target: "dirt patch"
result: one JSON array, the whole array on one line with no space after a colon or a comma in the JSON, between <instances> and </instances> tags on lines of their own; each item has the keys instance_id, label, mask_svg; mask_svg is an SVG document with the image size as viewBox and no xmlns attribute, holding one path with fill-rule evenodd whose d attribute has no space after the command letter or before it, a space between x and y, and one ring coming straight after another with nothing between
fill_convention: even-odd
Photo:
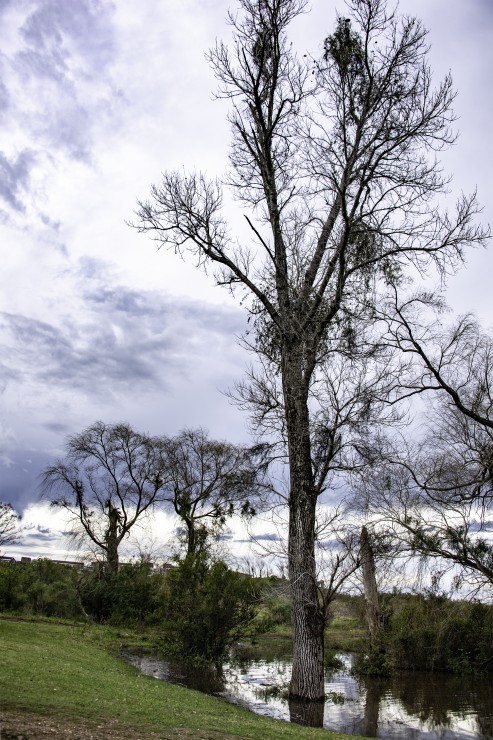
<instances>
[{"instance_id":1,"label":"dirt patch","mask_svg":"<svg viewBox=\"0 0 493 740\"><path fill-rule=\"evenodd\" d=\"M64 740L197 740L239 740L235 737L207 731L174 728L166 728L159 732L148 728L139 728L127 725L115 720L91 720L33 713L27 711L7 709L1 712L0 719L0 740L44 740L48 738Z\"/></svg>"}]
</instances>

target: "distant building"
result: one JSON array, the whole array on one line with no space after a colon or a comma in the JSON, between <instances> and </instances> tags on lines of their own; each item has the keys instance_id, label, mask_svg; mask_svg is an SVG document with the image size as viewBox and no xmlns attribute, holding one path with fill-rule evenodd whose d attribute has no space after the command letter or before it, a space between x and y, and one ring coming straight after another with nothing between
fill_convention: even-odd
<instances>
[{"instance_id":1,"label":"distant building","mask_svg":"<svg viewBox=\"0 0 493 740\"><path fill-rule=\"evenodd\" d=\"M63 560L47 558L32 558L28 556L21 556L20 560L16 560L15 556L0 556L0 563L5 562L21 564L29 564L38 560L48 560L51 562L63 565L80 570L84 568L84 563L80 561Z\"/></svg>"}]
</instances>

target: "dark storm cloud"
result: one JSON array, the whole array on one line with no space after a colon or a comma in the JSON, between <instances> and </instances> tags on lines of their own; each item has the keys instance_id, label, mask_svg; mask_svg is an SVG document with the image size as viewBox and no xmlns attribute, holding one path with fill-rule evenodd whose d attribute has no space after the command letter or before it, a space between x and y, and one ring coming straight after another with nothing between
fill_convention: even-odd
<instances>
[{"instance_id":1,"label":"dark storm cloud","mask_svg":"<svg viewBox=\"0 0 493 740\"><path fill-rule=\"evenodd\" d=\"M16 369L9 367L2 361L0 361L0 393L3 392L9 383L16 380L18 377L18 373Z\"/></svg>"},{"instance_id":2,"label":"dark storm cloud","mask_svg":"<svg viewBox=\"0 0 493 740\"><path fill-rule=\"evenodd\" d=\"M27 554L30 555L34 549L45 546L50 547L55 539L65 535L64 533L54 528L48 527L44 527L31 521L24 522L21 519L21 536L17 548L22 548L28 551ZM42 553L40 556L43 557Z\"/></svg>"},{"instance_id":3,"label":"dark storm cloud","mask_svg":"<svg viewBox=\"0 0 493 740\"><path fill-rule=\"evenodd\" d=\"M240 310L214 306L197 301L173 298L155 291L140 292L121 285L100 288L87 279L82 313L77 310L53 323L24 315L5 312L0 313L0 350L5 367L4 384L14 379L18 383L35 381L48 390L64 389L77 390L92 398L102 395L107 397L138 387L140 391L167 388L167 379L192 371L196 354L213 351L221 352L224 345L230 346L243 327L243 317ZM104 274L104 265L99 264L98 276ZM88 276L87 265L84 274Z\"/></svg>"},{"instance_id":4,"label":"dark storm cloud","mask_svg":"<svg viewBox=\"0 0 493 740\"><path fill-rule=\"evenodd\" d=\"M110 266L100 260L84 258L74 269L68 269L62 274L64 289L59 302L42 319L27 312L0 311L0 390L9 403L12 398L17 406L4 416L3 446L0 450L0 500L8 500L21 511L38 497L39 475L60 451L63 438L88 422L89 416L121 418L152 415L157 403L167 410L166 424L180 424L188 401L195 413L199 407L212 408L201 394L221 383L236 363L235 336L242 331L244 318L241 309L212 305L205 302L176 298L155 290L139 291L117 282ZM41 458L30 453L22 439L22 424L29 424L29 434L46 454ZM173 412L176 388L181 388L190 383L190 396Z\"/></svg>"},{"instance_id":5,"label":"dark storm cloud","mask_svg":"<svg viewBox=\"0 0 493 740\"><path fill-rule=\"evenodd\" d=\"M257 541L269 541L274 542L281 541L282 538L276 533L266 533L264 534L256 535L254 539Z\"/></svg>"},{"instance_id":6,"label":"dark storm cloud","mask_svg":"<svg viewBox=\"0 0 493 740\"><path fill-rule=\"evenodd\" d=\"M85 257L79 261L77 279L81 295L86 305L101 315L112 316L119 321L138 320L140 325L149 327L154 326L155 330L160 332L165 329L171 334L177 334L180 342L186 341L192 334L204 330L226 336L239 335L244 329L244 314L239 308L232 309L184 297L173 296L157 291L140 291L125 285L117 284L111 273L111 267L101 260Z\"/></svg>"},{"instance_id":7,"label":"dark storm cloud","mask_svg":"<svg viewBox=\"0 0 493 740\"><path fill-rule=\"evenodd\" d=\"M493 520L487 520L481 521L473 520L470 525L470 532L493 532Z\"/></svg>"},{"instance_id":8,"label":"dark storm cloud","mask_svg":"<svg viewBox=\"0 0 493 740\"><path fill-rule=\"evenodd\" d=\"M43 542L48 542L52 540L53 534L52 530L48 529L44 529L38 528L38 530L33 532L29 532L29 534L25 537L36 543Z\"/></svg>"},{"instance_id":9,"label":"dark storm cloud","mask_svg":"<svg viewBox=\"0 0 493 740\"><path fill-rule=\"evenodd\" d=\"M167 296L156 291L141 292L124 286L119 286L112 288L105 288L101 290L86 291L84 297L86 301L100 307L100 309L130 317L139 318L146 317L147 322L163 324L163 320L169 324L175 321L194 325L197 330L203 330L211 331L226 335L239 334L244 330L244 324L243 313L239 310L232 310L191 299Z\"/></svg>"},{"instance_id":10,"label":"dark storm cloud","mask_svg":"<svg viewBox=\"0 0 493 740\"><path fill-rule=\"evenodd\" d=\"M149 332L126 329L125 339L120 343L111 328L94 322L77 325L66 323L60 327L25 316L3 313L0 317L0 322L12 340L12 350L8 350L8 345L1 348L17 360L16 367L18 379L25 378L28 373L46 386L65 387L87 391L94 395L111 393L115 383L127 386L134 383L157 382L155 363L158 357L168 349L168 342L163 335L150 336Z\"/></svg>"},{"instance_id":11,"label":"dark storm cloud","mask_svg":"<svg viewBox=\"0 0 493 740\"><path fill-rule=\"evenodd\" d=\"M7 107L9 100L9 94L6 86L0 78L0 111L4 111Z\"/></svg>"},{"instance_id":12,"label":"dark storm cloud","mask_svg":"<svg viewBox=\"0 0 493 740\"><path fill-rule=\"evenodd\" d=\"M22 512L27 505L39 499L40 473L43 469L53 462L53 458L48 454L35 451L18 449L9 453L8 463L0 461L0 501L10 503L18 513Z\"/></svg>"},{"instance_id":13,"label":"dark storm cloud","mask_svg":"<svg viewBox=\"0 0 493 740\"><path fill-rule=\"evenodd\" d=\"M340 550L344 547L339 540L333 539L320 540L316 545L317 549L322 550Z\"/></svg>"},{"instance_id":14,"label":"dark storm cloud","mask_svg":"<svg viewBox=\"0 0 493 740\"><path fill-rule=\"evenodd\" d=\"M259 542L263 541L268 542L278 542L283 540L277 533L266 533L264 534L255 535L249 538L243 539L235 539L234 541L239 544L250 544L253 542Z\"/></svg>"},{"instance_id":15,"label":"dark storm cloud","mask_svg":"<svg viewBox=\"0 0 493 740\"><path fill-rule=\"evenodd\" d=\"M47 422L43 424L43 427L49 431L57 434L62 436L67 435L70 431L69 425L63 423L57 422Z\"/></svg>"},{"instance_id":16,"label":"dark storm cloud","mask_svg":"<svg viewBox=\"0 0 493 740\"><path fill-rule=\"evenodd\" d=\"M64 0L44 0L40 3L33 3L19 32L27 47L18 53L18 58L26 73L41 77L45 76L62 83L69 79L70 65L70 58L74 56L74 52L80 54L87 62L87 67L94 78L97 69L106 66L111 59L113 40L106 24L108 4L104 7L102 3L80 0L76 3L68 3Z\"/></svg>"}]
</instances>

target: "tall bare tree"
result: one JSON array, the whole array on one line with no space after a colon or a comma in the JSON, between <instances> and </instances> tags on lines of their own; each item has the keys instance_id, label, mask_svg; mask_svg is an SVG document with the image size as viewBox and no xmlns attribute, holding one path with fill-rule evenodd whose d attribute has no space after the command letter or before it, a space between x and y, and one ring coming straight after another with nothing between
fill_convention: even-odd
<instances>
[{"instance_id":1,"label":"tall bare tree","mask_svg":"<svg viewBox=\"0 0 493 740\"><path fill-rule=\"evenodd\" d=\"M436 199L446 185L435 152L453 142L451 106L454 94L449 76L434 90L427 61L426 32L418 20L394 15L384 0L350 0L347 17L339 17L335 32L326 39L323 57L298 59L287 37L288 25L305 10L306 0L239 0L239 10L228 17L234 33L231 49L219 42L209 57L220 84L220 95L231 102L232 149L226 183L248 212L244 214L251 231L251 244L232 239L222 210L222 184L201 174L165 173L161 183L153 187L150 201L139 203L137 226L180 253L191 252L203 267L216 266L217 283L242 291L253 319L261 314L280 348L279 373L283 397L283 417L289 462L289 571L293 600L293 665L290 696L321 701L324 695L323 626L317 603L315 552L316 508L320 491L316 486L311 428L311 401L328 339L340 335L350 318L370 311L387 283L395 284L410 265L421 274L434 265L443 271L459 263L465 248L483 241L484 232L473 223L477 208L474 196L460 198L454 216L438 210Z\"/></svg>"},{"instance_id":2,"label":"tall bare tree","mask_svg":"<svg viewBox=\"0 0 493 740\"><path fill-rule=\"evenodd\" d=\"M167 483L164 462L162 441L134 431L126 424L107 425L99 421L80 433L69 437L66 446L66 457L45 470L43 478L43 492L53 506L65 509L73 515L77 531L92 543L103 553L109 573L117 572L119 565L119 546L136 523L160 498Z\"/></svg>"}]
</instances>

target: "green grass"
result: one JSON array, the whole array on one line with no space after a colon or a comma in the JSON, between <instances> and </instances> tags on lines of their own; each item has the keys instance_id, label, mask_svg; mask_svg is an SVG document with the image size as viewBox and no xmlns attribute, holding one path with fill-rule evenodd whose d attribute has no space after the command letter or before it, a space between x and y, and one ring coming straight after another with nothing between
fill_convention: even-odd
<instances>
[{"instance_id":1,"label":"green grass","mask_svg":"<svg viewBox=\"0 0 493 740\"><path fill-rule=\"evenodd\" d=\"M367 644L366 630L358 617L341 615L333 618L325 629L325 649L327 653L338 652L363 652ZM257 634L250 639L252 654L260 658L270 659L288 657L292 654L292 646L291 642L292 634L290 624L279 624L264 633ZM247 638L244 645L250 645Z\"/></svg>"},{"instance_id":2,"label":"green grass","mask_svg":"<svg viewBox=\"0 0 493 740\"><path fill-rule=\"evenodd\" d=\"M132 728L129 736L138 737L138 731L177 728L175 737L188 737L199 731L217 733L216 737L259 738L263 740L324 738L325 740L346 737L336 733L297 726L258 716L213 697L143 676L108 651L120 637L125 641L125 634L89 626L0 620L1 659L0 664L0 694L3 708L44 713L76 720L112 719Z\"/></svg>"},{"instance_id":3,"label":"green grass","mask_svg":"<svg viewBox=\"0 0 493 740\"><path fill-rule=\"evenodd\" d=\"M325 638L326 649L345 652L362 652L365 648L367 644L366 630L362 625L360 620L352 616L335 616L326 629Z\"/></svg>"}]
</instances>

